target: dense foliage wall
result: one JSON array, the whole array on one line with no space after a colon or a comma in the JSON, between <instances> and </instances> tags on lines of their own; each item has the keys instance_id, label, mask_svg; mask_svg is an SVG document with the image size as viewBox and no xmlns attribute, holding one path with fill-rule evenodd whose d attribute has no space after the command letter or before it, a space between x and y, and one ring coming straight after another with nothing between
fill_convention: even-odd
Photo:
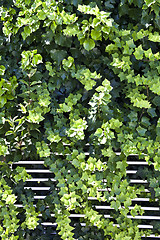
<instances>
[{"instance_id":1,"label":"dense foliage wall","mask_svg":"<svg viewBox=\"0 0 160 240\"><path fill-rule=\"evenodd\" d=\"M160 197L160 179L159 175L160 165L160 82L159 78L160 70L160 55L159 51L160 43L160 0L115 0L101 1L63 0L59 1L49 0L43 1L37 0L0 1L0 77L0 191L0 235L2 239L34 239L36 235L41 239L45 239L38 215L43 212L43 216L54 212L59 235L58 239L108 239L120 240L139 239L145 233L137 227L138 221L127 218L128 213L134 216L144 212L137 204L133 209L129 209L132 200L145 189L130 186L126 177L127 157L131 154L138 154L139 158L145 159L149 164L153 164L153 172L148 172L141 177L148 180L152 199ZM12 172L11 163L27 159L43 159L45 165L53 172L56 183L50 182L51 191L44 201L39 202L36 208L33 204L33 193L24 189L26 179L30 177L23 168L18 167ZM101 202L108 204L113 208L112 219L106 219L94 209L87 197L95 197ZM68 215L73 211L84 214L89 231L84 228L74 227ZM17 201L23 204L25 208L21 209L14 206ZM153 232L159 233L159 229L154 227ZM122 152L117 157L115 151ZM84 155L87 150L90 156ZM53 153L61 154L61 158ZM107 191L97 191L103 188ZM50 210L45 210L48 205Z\"/></svg>"}]
</instances>

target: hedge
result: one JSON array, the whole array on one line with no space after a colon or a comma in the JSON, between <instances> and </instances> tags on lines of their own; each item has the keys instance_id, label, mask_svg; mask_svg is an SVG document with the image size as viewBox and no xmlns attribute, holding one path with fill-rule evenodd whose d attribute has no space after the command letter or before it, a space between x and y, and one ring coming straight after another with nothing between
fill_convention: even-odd
<instances>
[{"instance_id":1,"label":"hedge","mask_svg":"<svg viewBox=\"0 0 160 240\"><path fill-rule=\"evenodd\" d=\"M139 159L143 159L152 166L150 170L141 173L141 178L148 181L149 197L153 201L160 198L160 82L159 78L160 70L160 55L159 51L160 43L160 0L113 0L103 1L62 0L58 1L52 0L9 0L0 2L0 73L1 77L0 84L0 205L0 235L2 240L29 239L53 239L51 232L45 235L39 214L43 214L44 220L54 212L57 225L56 231L60 235L55 235L54 239L74 240L91 239L138 240L145 234L160 233L159 224L154 222L152 231L138 229L139 221L128 218L128 214L134 216L144 213L140 205L135 205L133 209L129 208L133 199L144 193L144 187L131 186L126 175L127 157L131 154L137 154ZM19 166L13 171L11 167L14 162L29 159L36 160L40 159L44 160L44 166L48 167L52 173L56 182L49 181L50 194L43 200L34 205L34 195L32 191L24 189L27 179L31 178L24 168ZM101 203L107 204L113 208L111 219L107 219L92 206L89 197L94 197ZM87 227L82 227L73 223L69 217L71 212L85 214L83 221ZM17 202L23 204L23 208L15 207ZM116 155L117 150L121 155Z\"/></svg>"}]
</instances>

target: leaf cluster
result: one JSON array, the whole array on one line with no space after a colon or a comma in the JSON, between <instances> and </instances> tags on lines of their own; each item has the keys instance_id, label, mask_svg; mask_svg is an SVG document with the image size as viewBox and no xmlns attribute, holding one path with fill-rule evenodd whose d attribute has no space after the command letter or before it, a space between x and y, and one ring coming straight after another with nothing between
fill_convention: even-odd
<instances>
[{"instance_id":1,"label":"leaf cluster","mask_svg":"<svg viewBox=\"0 0 160 240\"><path fill-rule=\"evenodd\" d=\"M135 217L144 213L139 204L130 209L133 199L141 196L160 199L159 189L160 153L159 147L160 135L160 82L159 78L160 68L159 60L160 28L159 13L160 15L159 0L129 0L85 1L77 0L45 1L18 0L14 1L1 1L0 8L0 113L0 232L2 239L33 239L38 235L40 239L44 239L44 226L40 223L53 215L57 225L56 232L63 239L95 239L137 240L149 232L138 229L138 221L127 216ZM53 173L55 184L50 179L47 183L50 188L50 192L43 201L39 201L35 208L33 192L24 189L26 181L30 177L24 168L19 167L11 171L11 166L16 162L29 159L36 160L40 159L44 160L44 165ZM147 175L149 193L144 193L144 187L131 186L126 175L127 159L132 153L152 165L151 172ZM107 219L97 209L93 207L90 199L96 199L98 205L104 203L112 208L111 218ZM85 228L69 217L72 212L84 215L82 222L86 223ZM16 200L24 205L23 210L15 206ZM144 180L146 176L138 173L140 178ZM159 233L159 229L155 227L152 232ZM42 219L38 218L38 214L42 214ZM50 238L49 232L45 239ZM117 150L120 154L116 155Z\"/></svg>"}]
</instances>

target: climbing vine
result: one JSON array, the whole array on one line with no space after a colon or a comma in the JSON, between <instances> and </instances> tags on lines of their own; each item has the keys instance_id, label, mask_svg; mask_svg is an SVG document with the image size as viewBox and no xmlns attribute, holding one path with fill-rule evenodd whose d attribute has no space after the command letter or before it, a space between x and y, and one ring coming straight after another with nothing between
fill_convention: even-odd
<instances>
[{"instance_id":1,"label":"climbing vine","mask_svg":"<svg viewBox=\"0 0 160 240\"><path fill-rule=\"evenodd\" d=\"M135 205L131 210L132 199L144 194L151 199L160 198L160 179L159 175L160 165L160 83L159 79L160 69L160 55L159 51L160 43L160 0L117 0L99 1L63 0L59 1L51 0L41 1L21 0L1 1L0 8L0 111L0 234L2 239L34 239L37 233L40 239L44 239L40 216L41 213L45 219L53 213L56 225L57 239L95 239L108 239L139 240L143 234L149 235L151 231L142 230L138 228L138 221L127 216L135 217L144 213L140 205ZM34 195L31 190L24 189L27 179L31 178L23 167L12 168L13 163L26 159L44 160L44 166L49 168L54 175L55 183L48 181L50 188L50 194L43 200L34 205ZM150 193L144 193L144 187L131 186L126 175L127 163L127 157L131 154L137 154L140 159L144 159L148 164L153 166L153 171L140 173L140 178L148 180ZM106 218L92 206L90 198L95 198L100 202L109 205L113 210L110 218ZM86 227L81 227L70 219L71 212L83 214ZM154 226L152 232L159 234L158 226ZM16 202L23 204L23 209L16 207Z\"/></svg>"}]
</instances>

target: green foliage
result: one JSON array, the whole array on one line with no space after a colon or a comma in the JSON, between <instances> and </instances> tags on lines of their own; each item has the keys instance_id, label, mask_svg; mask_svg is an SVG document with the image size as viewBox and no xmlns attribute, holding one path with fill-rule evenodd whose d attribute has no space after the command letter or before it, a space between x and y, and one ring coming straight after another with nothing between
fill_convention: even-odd
<instances>
[{"instance_id":1,"label":"green foliage","mask_svg":"<svg viewBox=\"0 0 160 240\"><path fill-rule=\"evenodd\" d=\"M131 208L132 199L141 194L151 198L160 198L159 174L160 168L160 152L159 148L160 134L160 61L159 49L160 39L159 0L135 0L84 1L78 0L44 1L18 0L14 1L1 1L0 8L0 22L1 26L0 41L0 170L0 235L2 239L34 239L36 235L42 240L41 233L45 231L38 217L40 212L45 220L50 216L50 211L54 214L57 225L57 231L61 239L95 239L141 239L141 236L149 233L138 229L138 220L127 218L127 215L136 216L144 212L138 204ZM24 168L11 169L13 163L29 159L44 159L44 165L50 169L56 182L48 181L50 188L50 194L34 208L34 197L32 191L24 188L26 180L30 178ZM127 157L131 154L136 154L153 166L153 172L140 174L140 178L147 179L150 193L144 193L144 188L130 186L126 175ZM100 203L105 202L113 209L112 218L106 220L98 210L91 207L90 198L96 198ZM87 228L77 228L69 217L73 211L84 215ZM23 203L23 210L15 206L16 201ZM157 228L150 231L159 234L160 230ZM121 155L116 155L114 151L120 151ZM88 151L89 155L84 154Z\"/></svg>"},{"instance_id":2,"label":"green foliage","mask_svg":"<svg viewBox=\"0 0 160 240\"><path fill-rule=\"evenodd\" d=\"M23 239L19 236L22 234L26 231L27 227L29 229L35 229L38 224L37 222L39 219L37 218L38 214L36 213L34 205L29 203L25 195L21 196L20 195L18 196L13 193L13 191L4 178L2 174L6 172L2 171L1 170L0 187L0 204L1 208L0 213L0 221L1 225L0 230L0 235L2 240L8 239L12 240L19 239ZM30 176L27 174L25 169L21 167L17 167L14 173L11 173L11 175L7 177L9 178L16 181L16 185L18 185L22 179L25 182ZM15 206L16 201L21 201L24 205L25 214L25 218L23 220L18 216L19 210L17 206ZM5 165L6 169L8 168L7 164ZM17 235L17 231L20 234L20 235ZM3 168L5 164L3 164L2 168Z\"/></svg>"}]
</instances>

